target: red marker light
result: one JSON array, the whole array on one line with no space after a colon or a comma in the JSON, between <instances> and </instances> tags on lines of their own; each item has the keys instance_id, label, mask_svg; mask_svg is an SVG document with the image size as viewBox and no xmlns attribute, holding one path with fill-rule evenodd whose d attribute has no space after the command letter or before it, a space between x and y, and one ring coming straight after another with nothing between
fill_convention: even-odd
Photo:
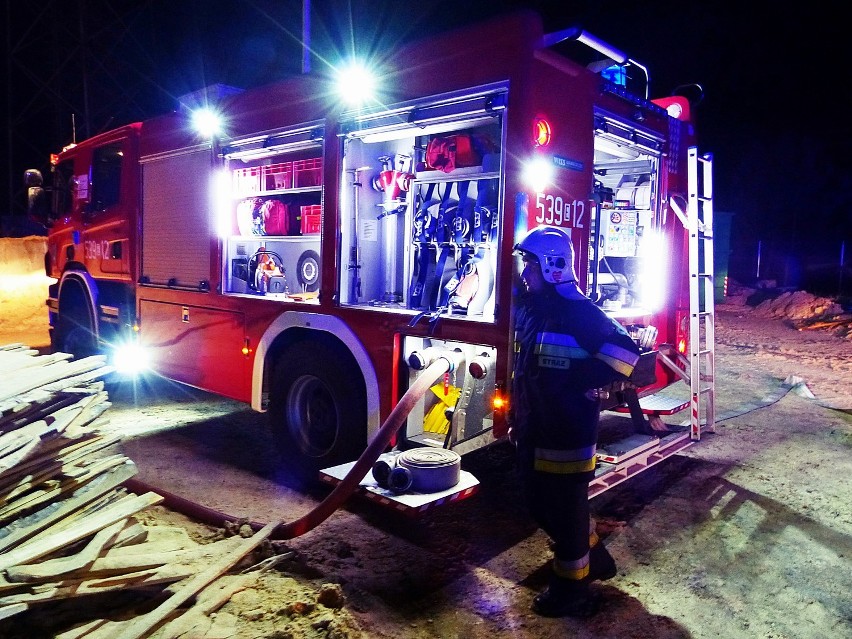
<instances>
[{"instance_id":1,"label":"red marker light","mask_svg":"<svg viewBox=\"0 0 852 639\"><path fill-rule=\"evenodd\" d=\"M544 147L550 144L552 135L552 131L551 126L547 120L542 118L537 118L534 123L534 142L537 147Z\"/></svg>"}]
</instances>

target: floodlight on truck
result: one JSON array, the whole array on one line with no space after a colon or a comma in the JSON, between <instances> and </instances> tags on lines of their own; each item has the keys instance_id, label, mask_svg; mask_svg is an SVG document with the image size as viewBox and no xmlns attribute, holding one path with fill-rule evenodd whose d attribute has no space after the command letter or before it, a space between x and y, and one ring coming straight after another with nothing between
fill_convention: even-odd
<instances>
[{"instance_id":1,"label":"floodlight on truck","mask_svg":"<svg viewBox=\"0 0 852 639\"><path fill-rule=\"evenodd\" d=\"M353 106L360 106L374 99L378 83L375 74L362 63L354 61L338 69L336 73L337 91L344 101Z\"/></svg>"},{"instance_id":2,"label":"floodlight on truck","mask_svg":"<svg viewBox=\"0 0 852 639\"><path fill-rule=\"evenodd\" d=\"M203 107L193 111L191 115L192 126L198 134L205 138L211 138L219 136L222 132L224 123L222 115L210 107Z\"/></svg>"},{"instance_id":3,"label":"floodlight on truck","mask_svg":"<svg viewBox=\"0 0 852 639\"><path fill-rule=\"evenodd\" d=\"M553 164L543 157L536 157L524 163L523 172L523 181L536 193L541 193L549 186L553 184L555 173Z\"/></svg>"}]
</instances>

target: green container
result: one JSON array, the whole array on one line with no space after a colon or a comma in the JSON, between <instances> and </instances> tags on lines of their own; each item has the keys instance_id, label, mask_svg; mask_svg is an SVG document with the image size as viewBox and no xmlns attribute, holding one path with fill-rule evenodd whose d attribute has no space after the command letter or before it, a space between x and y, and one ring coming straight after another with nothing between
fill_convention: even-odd
<instances>
[{"instance_id":1,"label":"green container","mask_svg":"<svg viewBox=\"0 0 852 639\"><path fill-rule=\"evenodd\" d=\"M714 271L714 302L718 304L725 302L725 284L728 276L729 268L731 229L733 213L724 211L714 211Z\"/></svg>"}]
</instances>

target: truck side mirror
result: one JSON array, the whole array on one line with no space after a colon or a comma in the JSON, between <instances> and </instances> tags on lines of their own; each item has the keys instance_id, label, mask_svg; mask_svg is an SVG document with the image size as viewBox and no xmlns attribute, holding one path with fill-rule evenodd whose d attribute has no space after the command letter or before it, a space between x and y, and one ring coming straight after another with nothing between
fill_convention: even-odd
<instances>
[{"instance_id":1,"label":"truck side mirror","mask_svg":"<svg viewBox=\"0 0 852 639\"><path fill-rule=\"evenodd\" d=\"M41 172L35 169L30 169L25 171L24 178L25 185L28 187L27 192L28 198L27 209L27 213L29 217L43 226L48 227L52 225L49 203L46 192L42 186L43 182L43 178Z\"/></svg>"}]
</instances>

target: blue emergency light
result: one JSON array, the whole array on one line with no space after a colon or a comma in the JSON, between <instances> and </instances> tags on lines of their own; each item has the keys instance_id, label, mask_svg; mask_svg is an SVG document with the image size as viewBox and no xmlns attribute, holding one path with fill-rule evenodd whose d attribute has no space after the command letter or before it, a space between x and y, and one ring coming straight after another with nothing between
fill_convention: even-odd
<instances>
[{"instance_id":1,"label":"blue emergency light","mask_svg":"<svg viewBox=\"0 0 852 639\"><path fill-rule=\"evenodd\" d=\"M626 68L622 65L614 64L603 69L601 72L602 77L618 86L626 87L627 79Z\"/></svg>"}]
</instances>

